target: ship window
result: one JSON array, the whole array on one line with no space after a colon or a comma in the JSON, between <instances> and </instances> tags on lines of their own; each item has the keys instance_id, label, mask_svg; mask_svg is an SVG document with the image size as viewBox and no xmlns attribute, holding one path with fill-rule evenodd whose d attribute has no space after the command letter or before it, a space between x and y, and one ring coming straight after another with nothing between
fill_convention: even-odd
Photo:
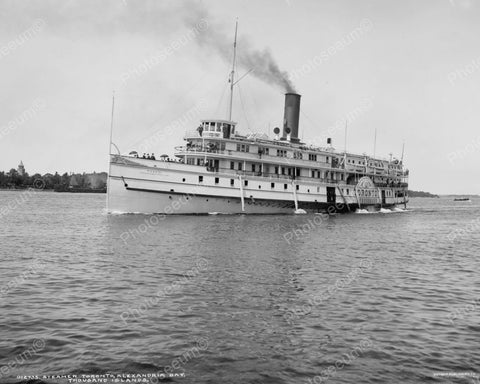
<instances>
[{"instance_id":1,"label":"ship window","mask_svg":"<svg viewBox=\"0 0 480 384\"><path fill-rule=\"evenodd\" d=\"M265 154L268 155L269 155L269 148L265 148L264 151Z\"/></svg>"},{"instance_id":2,"label":"ship window","mask_svg":"<svg viewBox=\"0 0 480 384\"><path fill-rule=\"evenodd\" d=\"M232 162L234 161L230 162L230 169L232 169L233 171L234 167L234 162Z\"/></svg>"},{"instance_id":3,"label":"ship window","mask_svg":"<svg viewBox=\"0 0 480 384\"><path fill-rule=\"evenodd\" d=\"M298 192L299 188L299 185L296 185L296 189Z\"/></svg>"},{"instance_id":4,"label":"ship window","mask_svg":"<svg viewBox=\"0 0 480 384\"><path fill-rule=\"evenodd\" d=\"M217 124L216 128L216 132L221 132L222 130L222 126L221 128L220 124Z\"/></svg>"},{"instance_id":5,"label":"ship window","mask_svg":"<svg viewBox=\"0 0 480 384\"><path fill-rule=\"evenodd\" d=\"M215 184L219 184L219 179L217 176L215 179Z\"/></svg>"},{"instance_id":6,"label":"ship window","mask_svg":"<svg viewBox=\"0 0 480 384\"><path fill-rule=\"evenodd\" d=\"M310 177L314 178L315 176L315 172L316 171L312 170L311 171L312 176Z\"/></svg>"},{"instance_id":7,"label":"ship window","mask_svg":"<svg viewBox=\"0 0 480 384\"><path fill-rule=\"evenodd\" d=\"M296 168L296 176L300 176L301 172L302 171L298 168Z\"/></svg>"},{"instance_id":8,"label":"ship window","mask_svg":"<svg viewBox=\"0 0 480 384\"><path fill-rule=\"evenodd\" d=\"M349 189L346 189L346 194L349 195Z\"/></svg>"},{"instance_id":9,"label":"ship window","mask_svg":"<svg viewBox=\"0 0 480 384\"><path fill-rule=\"evenodd\" d=\"M241 144L237 144L237 151L245 152L249 152L249 145Z\"/></svg>"},{"instance_id":10,"label":"ship window","mask_svg":"<svg viewBox=\"0 0 480 384\"><path fill-rule=\"evenodd\" d=\"M285 167L282 167L281 169L282 175L285 175Z\"/></svg>"},{"instance_id":11,"label":"ship window","mask_svg":"<svg viewBox=\"0 0 480 384\"><path fill-rule=\"evenodd\" d=\"M248 186L248 180L244 180L244 186Z\"/></svg>"},{"instance_id":12,"label":"ship window","mask_svg":"<svg viewBox=\"0 0 480 384\"><path fill-rule=\"evenodd\" d=\"M310 189L308 189L307 192L310 193Z\"/></svg>"},{"instance_id":13,"label":"ship window","mask_svg":"<svg viewBox=\"0 0 480 384\"><path fill-rule=\"evenodd\" d=\"M261 185L259 185L258 188L261 189Z\"/></svg>"},{"instance_id":14,"label":"ship window","mask_svg":"<svg viewBox=\"0 0 480 384\"><path fill-rule=\"evenodd\" d=\"M275 183L272 182L271 184L271 188L274 189L275 187Z\"/></svg>"},{"instance_id":15,"label":"ship window","mask_svg":"<svg viewBox=\"0 0 480 384\"><path fill-rule=\"evenodd\" d=\"M279 169L277 165L275 168L275 174L278 174L278 169Z\"/></svg>"},{"instance_id":16,"label":"ship window","mask_svg":"<svg viewBox=\"0 0 480 384\"><path fill-rule=\"evenodd\" d=\"M240 161L238 164L238 170L242 171L241 170L243 169L243 165Z\"/></svg>"},{"instance_id":17,"label":"ship window","mask_svg":"<svg viewBox=\"0 0 480 384\"><path fill-rule=\"evenodd\" d=\"M284 190L287 190L288 186L288 184L284 184Z\"/></svg>"},{"instance_id":18,"label":"ship window","mask_svg":"<svg viewBox=\"0 0 480 384\"><path fill-rule=\"evenodd\" d=\"M234 179L230 179L230 185L233 186L234 186Z\"/></svg>"},{"instance_id":19,"label":"ship window","mask_svg":"<svg viewBox=\"0 0 480 384\"><path fill-rule=\"evenodd\" d=\"M326 160L327 164L329 161L329 157L327 155Z\"/></svg>"},{"instance_id":20,"label":"ship window","mask_svg":"<svg viewBox=\"0 0 480 384\"><path fill-rule=\"evenodd\" d=\"M184 178L181 180L184 182L187 180Z\"/></svg>"},{"instance_id":21,"label":"ship window","mask_svg":"<svg viewBox=\"0 0 480 384\"><path fill-rule=\"evenodd\" d=\"M199 176L198 179L200 184L201 183L203 182L203 176Z\"/></svg>"},{"instance_id":22,"label":"ship window","mask_svg":"<svg viewBox=\"0 0 480 384\"><path fill-rule=\"evenodd\" d=\"M255 172L255 164L252 164L252 172Z\"/></svg>"}]
</instances>

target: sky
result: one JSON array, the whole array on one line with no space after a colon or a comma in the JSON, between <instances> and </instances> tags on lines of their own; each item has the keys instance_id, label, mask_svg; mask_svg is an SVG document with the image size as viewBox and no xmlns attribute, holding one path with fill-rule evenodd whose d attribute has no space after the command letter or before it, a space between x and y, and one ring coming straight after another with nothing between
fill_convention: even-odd
<instances>
[{"instance_id":1,"label":"sky","mask_svg":"<svg viewBox=\"0 0 480 384\"><path fill-rule=\"evenodd\" d=\"M480 188L480 86L480 0L215 0L193 1L143 0L1 0L0 8L0 170L8 171L22 160L28 173L107 171L113 94L115 98L113 114L113 141L122 154L133 151L173 155L175 146L183 145L184 132L195 130L200 119L227 118L234 23L238 20L237 79L244 75L235 88L232 119L238 122L237 130L244 133L257 132L272 134L274 128L282 124L284 94L290 87L302 95L299 135L305 142L323 146L330 136L336 149L344 150L347 121L347 151L400 159L404 142L404 161L410 172L410 188L444 194L480 194Z\"/></svg>"}]
</instances>

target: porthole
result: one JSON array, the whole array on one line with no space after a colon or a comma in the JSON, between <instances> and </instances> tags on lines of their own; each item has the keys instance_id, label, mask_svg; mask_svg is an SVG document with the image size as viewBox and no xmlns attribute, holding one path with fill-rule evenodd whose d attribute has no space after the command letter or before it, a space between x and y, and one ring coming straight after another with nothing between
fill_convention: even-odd
<instances>
[{"instance_id":1,"label":"porthole","mask_svg":"<svg viewBox=\"0 0 480 384\"><path fill-rule=\"evenodd\" d=\"M184 182L187 180L184 178L181 180Z\"/></svg>"}]
</instances>

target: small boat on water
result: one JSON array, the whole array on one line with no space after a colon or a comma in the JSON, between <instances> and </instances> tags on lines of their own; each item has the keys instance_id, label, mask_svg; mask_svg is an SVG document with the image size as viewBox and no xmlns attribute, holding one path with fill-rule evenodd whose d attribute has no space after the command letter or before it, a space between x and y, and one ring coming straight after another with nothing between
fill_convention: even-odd
<instances>
[{"instance_id":1,"label":"small boat on water","mask_svg":"<svg viewBox=\"0 0 480 384\"><path fill-rule=\"evenodd\" d=\"M471 201L470 198L466 197L464 198L454 198L454 201L466 201L470 202Z\"/></svg>"}]
</instances>

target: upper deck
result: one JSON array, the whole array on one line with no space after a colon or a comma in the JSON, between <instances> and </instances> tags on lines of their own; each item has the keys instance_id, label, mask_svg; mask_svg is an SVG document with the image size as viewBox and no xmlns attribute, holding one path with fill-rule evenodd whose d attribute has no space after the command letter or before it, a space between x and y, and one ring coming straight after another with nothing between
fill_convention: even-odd
<instances>
[{"instance_id":1,"label":"upper deck","mask_svg":"<svg viewBox=\"0 0 480 384\"><path fill-rule=\"evenodd\" d=\"M337 150L331 146L323 147L311 145L300 142L293 142L279 138L271 139L265 134L258 134L240 135L235 129L235 123L224 120L203 120L197 131L187 131L184 138L187 142L186 146L175 147L175 156L182 158L193 155L234 160L257 161L267 162L273 164L287 164L300 167L313 168L331 168L342 169L356 173L387 174L398 176L403 176L405 172L402 162L394 158L388 159L376 156L372 157L365 154L358 154Z\"/></svg>"}]
</instances>

